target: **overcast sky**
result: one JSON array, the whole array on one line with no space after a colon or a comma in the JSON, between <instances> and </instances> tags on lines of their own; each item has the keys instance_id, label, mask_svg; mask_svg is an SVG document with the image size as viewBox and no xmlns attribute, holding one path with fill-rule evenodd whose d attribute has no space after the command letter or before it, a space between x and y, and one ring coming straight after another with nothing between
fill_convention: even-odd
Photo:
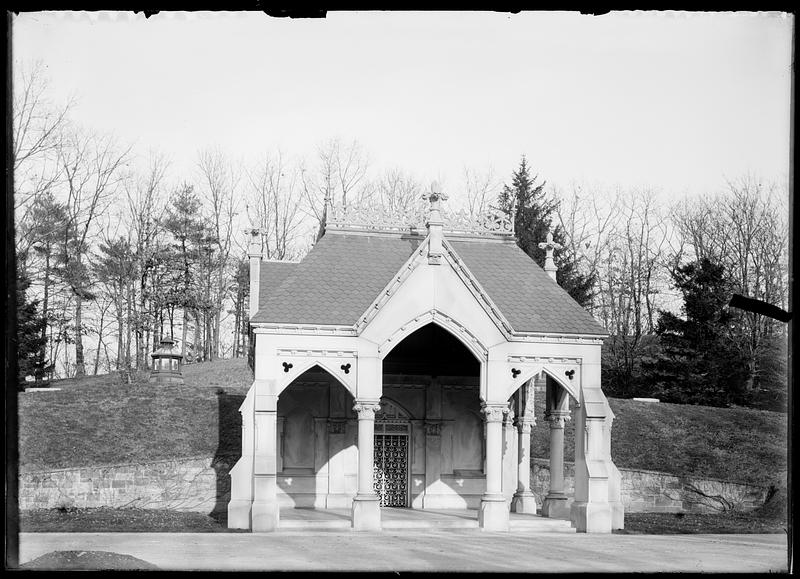
<instances>
[{"instance_id":1,"label":"overcast sky","mask_svg":"<svg viewBox=\"0 0 800 579\"><path fill-rule=\"evenodd\" d=\"M134 143L140 153L155 147L170 156L178 179L193 166L198 149L212 144L246 160L280 147L287 155L312 155L316 144L328 138L357 139L369 153L374 168L400 166L426 182L437 177L450 187L458 184L464 164L482 171L490 164L501 177L509 176L524 152L535 170L551 183L567 186L572 180L627 187L648 185L671 195L721 189L725 180L750 172L768 180L788 180L791 39L792 18L781 14L615 13L598 17L569 13L333 13L324 19L274 19L260 13L157 14L149 19L128 13L29 13L15 17L13 32L14 63L23 65L42 60L56 100L75 94L79 99L73 115L77 121Z\"/></svg>"}]
</instances>

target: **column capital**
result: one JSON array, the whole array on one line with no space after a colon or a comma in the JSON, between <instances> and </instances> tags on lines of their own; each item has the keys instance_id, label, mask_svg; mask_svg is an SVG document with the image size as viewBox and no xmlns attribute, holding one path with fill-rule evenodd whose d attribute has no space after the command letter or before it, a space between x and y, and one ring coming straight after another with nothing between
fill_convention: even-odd
<instances>
[{"instance_id":1,"label":"column capital","mask_svg":"<svg viewBox=\"0 0 800 579\"><path fill-rule=\"evenodd\" d=\"M363 419L374 420L375 413L380 410L380 400L356 400L353 409L358 415L359 419Z\"/></svg>"},{"instance_id":2,"label":"column capital","mask_svg":"<svg viewBox=\"0 0 800 579\"><path fill-rule=\"evenodd\" d=\"M564 412L554 411L555 412L550 412L545 415L545 419L550 423L550 428L553 429L557 428L559 429L563 429L567 421L571 420L571 416L568 412Z\"/></svg>"},{"instance_id":3,"label":"column capital","mask_svg":"<svg viewBox=\"0 0 800 579\"><path fill-rule=\"evenodd\" d=\"M536 424L536 419L532 416L524 416L518 416L515 423L519 431L523 433L531 433L532 429Z\"/></svg>"},{"instance_id":4,"label":"column capital","mask_svg":"<svg viewBox=\"0 0 800 579\"><path fill-rule=\"evenodd\" d=\"M502 422L505 414L509 412L508 404L498 403L493 404L491 403L483 403L481 407L481 411L485 416L486 422Z\"/></svg>"}]
</instances>

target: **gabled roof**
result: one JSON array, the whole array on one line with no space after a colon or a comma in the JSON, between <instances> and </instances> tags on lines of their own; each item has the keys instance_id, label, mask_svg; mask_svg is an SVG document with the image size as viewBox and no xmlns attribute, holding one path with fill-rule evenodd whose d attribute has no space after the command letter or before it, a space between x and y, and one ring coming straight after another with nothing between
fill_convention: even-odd
<instances>
[{"instance_id":1,"label":"gabled roof","mask_svg":"<svg viewBox=\"0 0 800 579\"><path fill-rule=\"evenodd\" d=\"M323 236L300 263L279 265L274 262L262 262L259 309L251 322L353 326L419 246L425 237L417 235L386 235L332 231ZM606 331L514 243L475 239L463 240L447 239L448 243L516 332L605 335Z\"/></svg>"},{"instance_id":2,"label":"gabled roof","mask_svg":"<svg viewBox=\"0 0 800 579\"><path fill-rule=\"evenodd\" d=\"M263 322L326 325L353 325L423 240L418 236L408 237L352 234L346 235L329 232L321 238L301 262L283 279L269 281L262 264L259 309L251 322Z\"/></svg>"},{"instance_id":3,"label":"gabled roof","mask_svg":"<svg viewBox=\"0 0 800 579\"><path fill-rule=\"evenodd\" d=\"M514 243L501 243L466 241L448 241L451 246L499 309L515 331L522 332L607 335L602 326L545 272L540 266Z\"/></svg>"}]
</instances>

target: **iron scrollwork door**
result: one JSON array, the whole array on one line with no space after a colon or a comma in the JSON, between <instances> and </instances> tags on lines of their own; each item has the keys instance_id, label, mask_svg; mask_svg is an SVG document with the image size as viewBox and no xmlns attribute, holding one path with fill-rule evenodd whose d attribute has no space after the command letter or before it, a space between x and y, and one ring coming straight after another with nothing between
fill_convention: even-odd
<instances>
[{"instance_id":1,"label":"iron scrollwork door","mask_svg":"<svg viewBox=\"0 0 800 579\"><path fill-rule=\"evenodd\" d=\"M375 438L374 457L374 481L375 491L380 500L380 506L397 507L406 507L408 491L408 435L384 434L376 434Z\"/></svg>"}]
</instances>

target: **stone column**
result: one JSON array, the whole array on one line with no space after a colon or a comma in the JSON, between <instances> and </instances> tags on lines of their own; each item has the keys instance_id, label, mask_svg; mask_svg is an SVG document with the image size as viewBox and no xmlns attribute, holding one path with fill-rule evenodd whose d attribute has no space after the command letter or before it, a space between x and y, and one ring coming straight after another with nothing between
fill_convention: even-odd
<instances>
[{"instance_id":1,"label":"stone column","mask_svg":"<svg viewBox=\"0 0 800 579\"><path fill-rule=\"evenodd\" d=\"M252 507L252 531L257 532L275 531L279 523L279 508L277 500L277 396L271 395L257 396L255 411L255 447L253 489L254 500Z\"/></svg>"},{"instance_id":2,"label":"stone column","mask_svg":"<svg viewBox=\"0 0 800 579\"><path fill-rule=\"evenodd\" d=\"M520 416L517 420L518 442L518 462L517 489L512 499L511 508L512 512L531 514L536 514L537 508L535 497L530 488L530 475L531 471L530 458L530 450L531 434L532 428L535 424L535 418L532 416Z\"/></svg>"},{"instance_id":3,"label":"stone column","mask_svg":"<svg viewBox=\"0 0 800 579\"><path fill-rule=\"evenodd\" d=\"M374 421L375 413L380 410L379 400L362 400L357 400L353 408L358 415L358 491L352 505L352 529L357 530L381 530L381 525L379 498L374 490Z\"/></svg>"},{"instance_id":4,"label":"stone column","mask_svg":"<svg viewBox=\"0 0 800 579\"><path fill-rule=\"evenodd\" d=\"M509 512L506 500L502 493L502 433L503 417L508 411L508 403L484 403L482 407L486 422L486 491L481 500L478 520L480 528L490 531L509 531Z\"/></svg>"},{"instance_id":5,"label":"stone column","mask_svg":"<svg viewBox=\"0 0 800 579\"><path fill-rule=\"evenodd\" d=\"M246 397L239 410L242 418L242 456L230 471L231 483L231 497L228 506L228 528L245 529L251 529L251 512L253 500L254 436L254 419L255 385L249 389Z\"/></svg>"},{"instance_id":6,"label":"stone column","mask_svg":"<svg viewBox=\"0 0 800 579\"><path fill-rule=\"evenodd\" d=\"M564 491L564 432L565 422L571 418L564 412L552 412L545 416L550 425L550 484L549 491L543 502L542 514L551 518L570 519L570 510L567 504L567 497Z\"/></svg>"}]
</instances>

